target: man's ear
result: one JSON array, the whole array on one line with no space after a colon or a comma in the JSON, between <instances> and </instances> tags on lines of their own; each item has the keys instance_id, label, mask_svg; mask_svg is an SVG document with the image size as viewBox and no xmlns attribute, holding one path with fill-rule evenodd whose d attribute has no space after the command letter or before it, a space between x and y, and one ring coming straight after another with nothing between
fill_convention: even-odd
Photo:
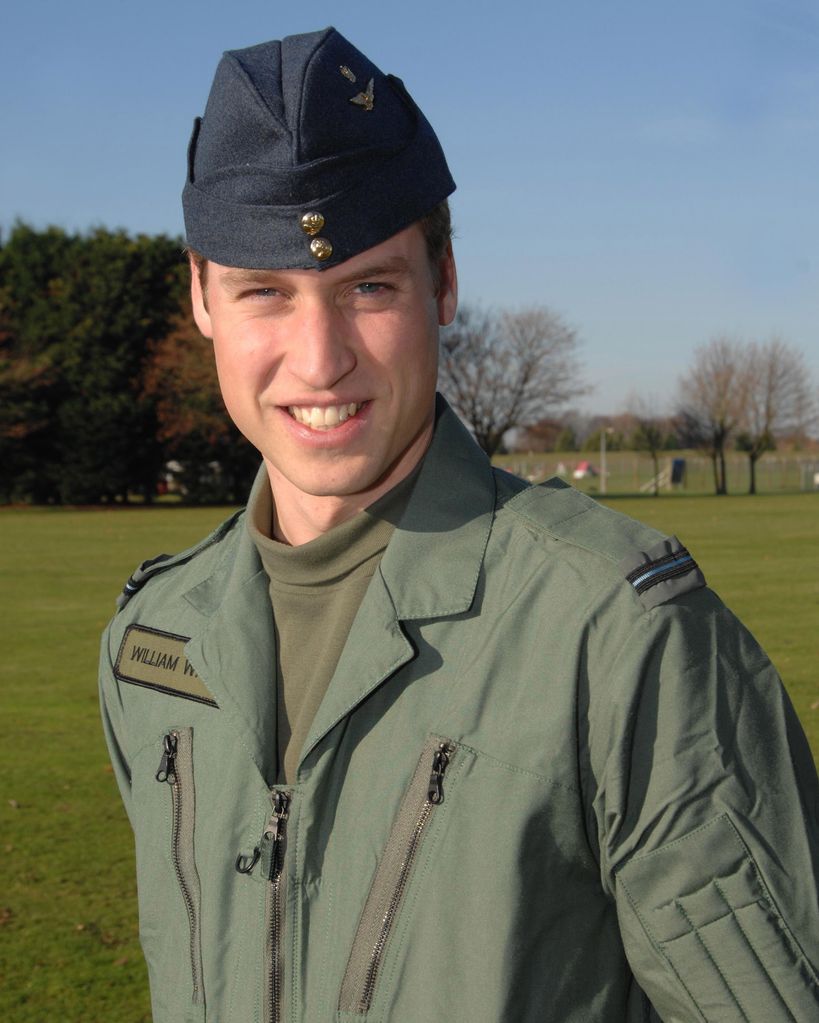
<instances>
[{"instance_id":1,"label":"man's ear","mask_svg":"<svg viewBox=\"0 0 819 1023\"><path fill-rule=\"evenodd\" d=\"M437 294L438 320L440 326L448 325L453 321L457 308L458 287L457 280L457 272L451 243L449 243L440 263L439 287Z\"/></svg>"},{"instance_id":2,"label":"man's ear","mask_svg":"<svg viewBox=\"0 0 819 1023\"><path fill-rule=\"evenodd\" d=\"M208 310L206 296L202 284L200 267L190 260L191 280L191 294L193 314L197 326L202 334L207 338L212 338L213 334L210 314Z\"/></svg>"}]
</instances>

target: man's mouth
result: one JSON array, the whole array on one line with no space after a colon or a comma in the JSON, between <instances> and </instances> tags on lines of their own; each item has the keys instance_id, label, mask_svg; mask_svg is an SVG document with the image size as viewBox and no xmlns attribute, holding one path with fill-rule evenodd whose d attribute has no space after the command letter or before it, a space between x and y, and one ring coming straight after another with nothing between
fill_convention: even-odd
<instances>
[{"instance_id":1,"label":"man's mouth","mask_svg":"<svg viewBox=\"0 0 819 1023\"><path fill-rule=\"evenodd\" d=\"M296 421L315 430L329 430L335 428L357 414L365 403L350 402L345 404L320 407L298 406L288 406L288 412Z\"/></svg>"}]
</instances>

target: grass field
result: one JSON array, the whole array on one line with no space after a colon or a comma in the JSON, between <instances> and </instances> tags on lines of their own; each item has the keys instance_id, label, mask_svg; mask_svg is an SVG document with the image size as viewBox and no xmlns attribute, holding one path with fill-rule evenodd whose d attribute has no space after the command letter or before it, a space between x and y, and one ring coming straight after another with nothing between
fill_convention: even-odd
<instances>
[{"instance_id":1,"label":"grass field","mask_svg":"<svg viewBox=\"0 0 819 1023\"><path fill-rule=\"evenodd\" d=\"M0 510L2 533L0 615L4 625L3 655L0 661L0 776L3 782L0 803L0 1021L35 1023L54 1018L64 1023L136 1023L150 1020L146 975L137 939L131 836L109 768L98 722L96 679L98 637L123 582L141 559L159 552L179 550L204 534L226 514L220 509L155 508L98 511ZM682 537L701 564L710 583L756 633L781 671L816 753L819 749L819 681L817 677L819 589L819 493L756 497L612 499L611 506Z\"/></svg>"}]
</instances>

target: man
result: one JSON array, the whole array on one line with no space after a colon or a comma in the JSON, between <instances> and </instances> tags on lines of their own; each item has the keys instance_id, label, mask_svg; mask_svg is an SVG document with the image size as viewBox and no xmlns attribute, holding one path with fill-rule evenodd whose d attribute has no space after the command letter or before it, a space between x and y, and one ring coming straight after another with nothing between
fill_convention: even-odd
<instances>
[{"instance_id":1,"label":"man","mask_svg":"<svg viewBox=\"0 0 819 1023\"><path fill-rule=\"evenodd\" d=\"M456 312L456 277L445 200L454 187L436 137L398 79L384 75L334 29L225 54L192 139L184 197L196 321L213 343L225 405L264 460L247 508L190 551L145 563L129 582L102 644L102 714L113 763L136 838L141 938L149 967L155 1023L187 1021L555 1021L801 1021L818 1019L817 780L804 738L766 655L711 591L683 545L599 506L558 481L532 488L492 467L435 391L437 332Z\"/></svg>"}]
</instances>

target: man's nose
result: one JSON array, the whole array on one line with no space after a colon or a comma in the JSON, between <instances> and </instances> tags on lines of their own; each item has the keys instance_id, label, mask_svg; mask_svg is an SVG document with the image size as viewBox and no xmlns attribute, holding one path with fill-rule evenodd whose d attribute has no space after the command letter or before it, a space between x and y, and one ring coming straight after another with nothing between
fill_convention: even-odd
<instances>
[{"instance_id":1,"label":"man's nose","mask_svg":"<svg viewBox=\"0 0 819 1023\"><path fill-rule=\"evenodd\" d=\"M350 341L349 330L342 313L330 302L319 299L311 300L305 302L300 312L298 326L289 346L288 363L290 373L314 391L330 389L347 375L356 366L356 356Z\"/></svg>"}]
</instances>

